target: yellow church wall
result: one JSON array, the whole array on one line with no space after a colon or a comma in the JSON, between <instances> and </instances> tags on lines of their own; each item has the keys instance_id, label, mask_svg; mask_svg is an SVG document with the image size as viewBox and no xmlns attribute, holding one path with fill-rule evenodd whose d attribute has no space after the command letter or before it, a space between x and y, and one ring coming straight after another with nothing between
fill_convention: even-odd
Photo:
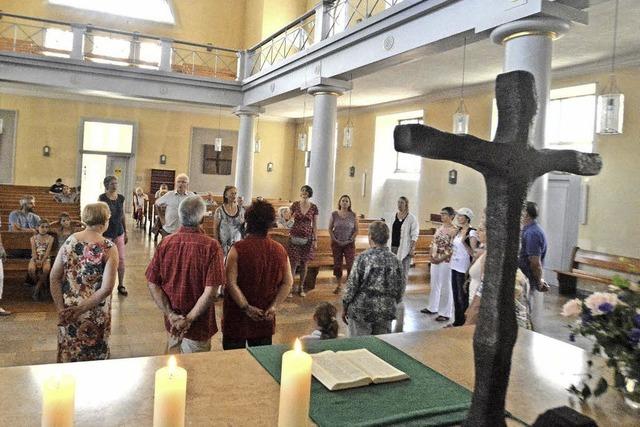
<instances>
[{"instance_id":1,"label":"yellow church wall","mask_svg":"<svg viewBox=\"0 0 640 427\"><path fill-rule=\"evenodd\" d=\"M126 107L117 105L66 100L8 95L2 94L0 98L0 109L18 110L18 122L16 146L15 183L19 185L48 185L59 176L66 182L77 185L77 172L79 128L82 119L95 119L129 121L137 124L136 178L139 185L148 190L151 168L174 169L178 172L188 171L189 164L190 143L192 127L217 129L219 120L216 115ZM263 145L261 153L256 154L256 166L254 178L256 193L266 197L289 198L291 182L291 150L294 125L281 122L261 121L259 130ZM223 115L221 121L221 129L238 130L239 120L235 117ZM51 157L44 157L41 153L43 144L51 146ZM274 161L274 172L266 173L266 161ZM158 159L161 154L167 155L167 164L161 166ZM215 188L211 191L222 191Z\"/></svg>"},{"instance_id":2,"label":"yellow church wall","mask_svg":"<svg viewBox=\"0 0 640 427\"><path fill-rule=\"evenodd\" d=\"M307 8L307 4L306 0L263 0L262 39L266 38L306 12Z\"/></svg>"},{"instance_id":3,"label":"yellow church wall","mask_svg":"<svg viewBox=\"0 0 640 427\"><path fill-rule=\"evenodd\" d=\"M448 161L425 159L422 163L422 171L420 180L421 220L427 220L431 213L438 213L442 207L451 206L455 209L466 207L471 208L477 218L472 222L477 225L485 205L486 195L484 181L481 174L465 166ZM470 117L469 133L487 140L490 136L492 94L483 94L464 98ZM426 104L426 124L448 132L452 130L452 116L458 105L458 99L449 99ZM454 168L457 172L457 184L448 184L448 171Z\"/></svg>"},{"instance_id":4,"label":"yellow church wall","mask_svg":"<svg viewBox=\"0 0 640 427\"><path fill-rule=\"evenodd\" d=\"M245 18L244 27L244 48L247 49L253 46L262 40L262 20L264 0L246 0Z\"/></svg>"},{"instance_id":5,"label":"yellow church wall","mask_svg":"<svg viewBox=\"0 0 640 427\"><path fill-rule=\"evenodd\" d=\"M175 25L134 19L51 4L44 0L2 0L2 10L7 13L78 23L91 24L102 27L165 37L199 43L211 43L217 46L236 49L240 49L244 46L245 10L245 0L176 0L172 2L175 21Z\"/></svg>"},{"instance_id":6,"label":"yellow church wall","mask_svg":"<svg viewBox=\"0 0 640 427\"><path fill-rule=\"evenodd\" d=\"M254 158L253 191L254 196L262 196L266 198L275 198L290 199L293 170L295 133L296 127L294 123L268 122L261 120L257 130L262 143L261 153L256 153ZM273 172L267 172L267 166L269 162L273 163Z\"/></svg>"},{"instance_id":7,"label":"yellow church wall","mask_svg":"<svg viewBox=\"0 0 640 427\"><path fill-rule=\"evenodd\" d=\"M582 180L588 184L588 194L587 224L580 225L578 245L583 248L610 253L635 257L640 257L640 228L636 219L640 216L640 191L638 175L638 167L640 160L640 69L635 68L617 71L618 86L625 95L623 135L596 135L594 148L603 158L603 168L599 175ZM606 85L609 75L604 73L596 75L585 76L554 82L554 87L562 87L596 82L599 89Z\"/></svg>"}]
</instances>

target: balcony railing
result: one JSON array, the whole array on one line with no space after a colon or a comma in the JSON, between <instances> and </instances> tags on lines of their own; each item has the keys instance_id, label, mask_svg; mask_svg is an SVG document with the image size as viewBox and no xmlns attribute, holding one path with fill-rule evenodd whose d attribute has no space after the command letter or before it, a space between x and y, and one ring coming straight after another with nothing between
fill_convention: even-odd
<instances>
[{"instance_id":1,"label":"balcony railing","mask_svg":"<svg viewBox=\"0 0 640 427\"><path fill-rule=\"evenodd\" d=\"M0 51L10 51L23 54L54 56L121 66L181 73L203 77L231 80L235 80L237 76L238 53L236 50L217 47L210 44L201 44L168 39L132 32L108 29L89 25L74 24L66 22L15 15L0 12Z\"/></svg>"},{"instance_id":2,"label":"balcony railing","mask_svg":"<svg viewBox=\"0 0 640 427\"><path fill-rule=\"evenodd\" d=\"M312 9L290 23L269 37L250 49L248 55L248 75L253 75L272 65L297 53L304 50L313 44L316 21L315 15L317 9Z\"/></svg>"},{"instance_id":3,"label":"balcony railing","mask_svg":"<svg viewBox=\"0 0 640 427\"><path fill-rule=\"evenodd\" d=\"M0 51L10 51L23 54L53 56L120 66L180 73L201 77L231 80L240 80L263 71L319 42L353 27L365 20L401 2L403 0L322 0L318 5L245 52L203 44L167 39L156 36L46 19L35 18L0 12Z\"/></svg>"},{"instance_id":4,"label":"balcony railing","mask_svg":"<svg viewBox=\"0 0 640 427\"><path fill-rule=\"evenodd\" d=\"M403 1L401 0L336 0L329 8L328 12L329 16L329 27L327 31L327 36L330 37L356 25L365 20Z\"/></svg>"},{"instance_id":5,"label":"balcony railing","mask_svg":"<svg viewBox=\"0 0 640 427\"><path fill-rule=\"evenodd\" d=\"M401 0L322 0L316 7L296 19L269 37L248 50L246 54L246 61L242 78L256 74L275 65L279 62L294 55L316 43L338 34L387 9L403 1Z\"/></svg>"},{"instance_id":6,"label":"balcony railing","mask_svg":"<svg viewBox=\"0 0 640 427\"><path fill-rule=\"evenodd\" d=\"M185 42L174 42L172 48L172 56L171 67L172 71L194 75L220 78L227 79L236 79L238 60L237 52L232 50L217 47L210 45L204 45Z\"/></svg>"}]
</instances>

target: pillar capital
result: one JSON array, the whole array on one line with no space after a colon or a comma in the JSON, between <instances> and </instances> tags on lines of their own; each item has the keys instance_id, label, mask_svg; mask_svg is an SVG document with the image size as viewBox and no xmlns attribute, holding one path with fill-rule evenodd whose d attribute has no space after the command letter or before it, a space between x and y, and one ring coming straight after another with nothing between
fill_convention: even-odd
<instances>
[{"instance_id":1,"label":"pillar capital","mask_svg":"<svg viewBox=\"0 0 640 427\"><path fill-rule=\"evenodd\" d=\"M263 108L251 106L237 106L233 111L233 113L237 116L257 116L261 114L265 111Z\"/></svg>"},{"instance_id":2,"label":"pillar capital","mask_svg":"<svg viewBox=\"0 0 640 427\"><path fill-rule=\"evenodd\" d=\"M306 86L302 87L301 89L312 95L329 94L329 95L340 96L345 92L352 89L352 83L347 81L336 79L318 77L308 81Z\"/></svg>"},{"instance_id":3,"label":"pillar capital","mask_svg":"<svg viewBox=\"0 0 640 427\"><path fill-rule=\"evenodd\" d=\"M554 17L540 16L539 17L527 18L507 23L495 28L491 33L491 40L497 44L504 44L510 40L521 37L528 36L546 36L554 40L560 38L570 30L571 24L566 20Z\"/></svg>"}]
</instances>

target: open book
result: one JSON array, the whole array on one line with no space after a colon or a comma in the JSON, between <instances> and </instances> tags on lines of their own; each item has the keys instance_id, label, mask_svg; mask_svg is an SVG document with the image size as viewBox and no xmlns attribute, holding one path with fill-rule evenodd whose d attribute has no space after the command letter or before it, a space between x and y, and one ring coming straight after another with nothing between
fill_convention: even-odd
<instances>
[{"instance_id":1,"label":"open book","mask_svg":"<svg viewBox=\"0 0 640 427\"><path fill-rule=\"evenodd\" d=\"M312 374L317 379L328 389L332 391L346 389L381 383L394 382L410 378L407 374L399 370L365 349L335 352L326 351L311 355L313 360L312 367Z\"/></svg>"}]
</instances>

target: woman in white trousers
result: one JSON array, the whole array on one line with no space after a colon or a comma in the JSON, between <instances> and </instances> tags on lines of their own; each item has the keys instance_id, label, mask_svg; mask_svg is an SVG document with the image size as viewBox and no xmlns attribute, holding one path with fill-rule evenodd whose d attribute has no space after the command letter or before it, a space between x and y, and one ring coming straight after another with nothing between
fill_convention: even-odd
<instances>
[{"instance_id":1,"label":"woman in white trousers","mask_svg":"<svg viewBox=\"0 0 640 427\"><path fill-rule=\"evenodd\" d=\"M453 297L451 283L451 273L450 260L452 253L452 240L457 232L457 228L452 222L455 216L455 210L451 207L444 207L440 212L442 224L435 232L431 248L430 286L431 288L427 307L421 310L422 313L434 315L437 314L436 320L444 322L449 320L453 315Z\"/></svg>"}]
</instances>

